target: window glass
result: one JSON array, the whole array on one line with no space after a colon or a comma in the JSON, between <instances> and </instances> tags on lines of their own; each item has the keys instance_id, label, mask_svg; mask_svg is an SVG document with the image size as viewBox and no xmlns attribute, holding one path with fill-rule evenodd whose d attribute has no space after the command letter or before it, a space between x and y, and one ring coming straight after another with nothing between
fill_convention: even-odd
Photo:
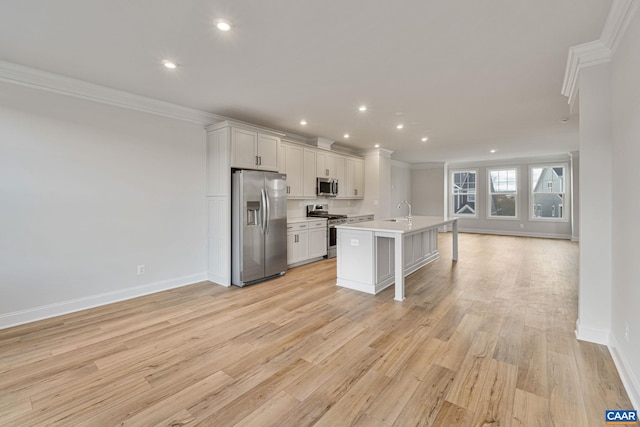
<instances>
[{"instance_id":1,"label":"window glass","mask_svg":"<svg viewBox=\"0 0 640 427\"><path fill-rule=\"evenodd\" d=\"M489 217L517 218L517 169L496 169L494 170L489 170Z\"/></svg>"},{"instance_id":2,"label":"window glass","mask_svg":"<svg viewBox=\"0 0 640 427\"><path fill-rule=\"evenodd\" d=\"M454 215L461 215L476 216L476 171L454 171L452 174L452 187L451 192L453 211Z\"/></svg>"},{"instance_id":3,"label":"window glass","mask_svg":"<svg viewBox=\"0 0 640 427\"><path fill-rule=\"evenodd\" d=\"M532 199L531 214L532 218L547 219L565 219L565 166L548 166L546 167L531 167L531 174Z\"/></svg>"}]
</instances>

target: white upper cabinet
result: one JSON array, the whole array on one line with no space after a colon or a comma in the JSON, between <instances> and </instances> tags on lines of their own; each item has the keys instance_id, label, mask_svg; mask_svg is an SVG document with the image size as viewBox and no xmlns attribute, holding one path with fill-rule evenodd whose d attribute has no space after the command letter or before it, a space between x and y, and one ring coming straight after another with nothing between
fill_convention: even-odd
<instances>
[{"instance_id":1,"label":"white upper cabinet","mask_svg":"<svg viewBox=\"0 0 640 427\"><path fill-rule=\"evenodd\" d=\"M344 195L340 196L343 198L354 199L360 199L364 198L364 160L355 158L348 157L346 160L345 185L343 187L345 190Z\"/></svg>"},{"instance_id":2,"label":"white upper cabinet","mask_svg":"<svg viewBox=\"0 0 640 427\"><path fill-rule=\"evenodd\" d=\"M303 169L303 148L297 145L282 143L280 149L280 155L279 159L280 163L279 172L287 174L287 198L298 198L303 197L303 180L304 176Z\"/></svg>"},{"instance_id":3,"label":"white upper cabinet","mask_svg":"<svg viewBox=\"0 0 640 427\"><path fill-rule=\"evenodd\" d=\"M307 148L303 148L303 198L316 198L316 180L317 176L316 171L317 154L315 149Z\"/></svg>"},{"instance_id":4,"label":"white upper cabinet","mask_svg":"<svg viewBox=\"0 0 640 427\"><path fill-rule=\"evenodd\" d=\"M353 184L354 192L354 198L364 198L364 181L365 183L364 174L364 160L360 159L355 159L354 164L354 186Z\"/></svg>"},{"instance_id":5,"label":"white upper cabinet","mask_svg":"<svg viewBox=\"0 0 640 427\"><path fill-rule=\"evenodd\" d=\"M337 155L319 150L317 152L317 176L320 177L335 178L338 176L336 175Z\"/></svg>"},{"instance_id":6,"label":"white upper cabinet","mask_svg":"<svg viewBox=\"0 0 640 427\"><path fill-rule=\"evenodd\" d=\"M278 170L278 156L279 138L270 135L260 134L258 132L237 128L232 128L231 153L231 166L236 168L257 169L276 171Z\"/></svg>"},{"instance_id":7,"label":"white upper cabinet","mask_svg":"<svg viewBox=\"0 0 640 427\"><path fill-rule=\"evenodd\" d=\"M346 187L345 189L346 181L346 158L343 156L336 156L336 170L335 177L338 182L338 193L337 198L343 198L346 194Z\"/></svg>"},{"instance_id":8,"label":"white upper cabinet","mask_svg":"<svg viewBox=\"0 0 640 427\"><path fill-rule=\"evenodd\" d=\"M280 138L270 135L258 134L257 154L259 161L258 168L273 171L278 171L278 150L280 142Z\"/></svg>"}]
</instances>

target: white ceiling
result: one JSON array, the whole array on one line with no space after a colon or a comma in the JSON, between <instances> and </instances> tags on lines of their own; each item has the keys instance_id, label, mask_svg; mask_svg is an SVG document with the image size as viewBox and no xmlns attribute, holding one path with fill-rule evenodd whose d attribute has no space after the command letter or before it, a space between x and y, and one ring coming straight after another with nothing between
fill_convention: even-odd
<instances>
[{"instance_id":1,"label":"white ceiling","mask_svg":"<svg viewBox=\"0 0 640 427\"><path fill-rule=\"evenodd\" d=\"M0 59L35 68L308 137L321 136L355 148L369 148L376 144L394 151L393 158L411 163L477 160L556 154L578 149L577 117L562 125L559 120L570 116L567 99L560 94L568 50L571 46L599 39L612 0L324 0L52 0L0 0ZM231 20L235 26L229 34L217 31L212 23L217 17ZM175 71L166 70L160 62L168 58L181 64ZM370 108L364 115L358 111L360 103ZM303 118L310 122L305 128L298 124ZM406 126L399 132L395 126L400 122ZM420 141L421 136L430 136L427 144ZM346 131L352 136L348 141L342 137Z\"/></svg>"}]
</instances>

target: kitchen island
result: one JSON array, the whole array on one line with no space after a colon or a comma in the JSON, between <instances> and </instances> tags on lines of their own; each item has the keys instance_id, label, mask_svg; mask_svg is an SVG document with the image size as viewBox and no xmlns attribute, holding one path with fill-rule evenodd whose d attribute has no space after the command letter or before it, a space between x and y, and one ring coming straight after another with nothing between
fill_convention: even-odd
<instances>
[{"instance_id":1,"label":"kitchen island","mask_svg":"<svg viewBox=\"0 0 640 427\"><path fill-rule=\"evenodd\" d=\"M400 301L404 300L404 277L412 273L423 266L439 258L437 243L438 228L452 225L452 260L457 261L458 243L457 218L425 216L415 216L410 219L404 218L371 221L337 226L337 285L371 294L375 294L395 283L395 300Z\"/></svg>"}]
</instances>

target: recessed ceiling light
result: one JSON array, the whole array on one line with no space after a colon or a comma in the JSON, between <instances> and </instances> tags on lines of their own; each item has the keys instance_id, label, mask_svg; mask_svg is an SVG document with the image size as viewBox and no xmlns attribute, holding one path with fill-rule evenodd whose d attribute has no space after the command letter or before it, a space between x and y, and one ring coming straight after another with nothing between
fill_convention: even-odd
<instances>
[{"instance_id":1,"label":"recessed ceiling light","mask_svg":"<svg viewBox=\"0 0 640 427\"><path fill-rule=\"evenodd\" d=\"M379 148L381 146L379 144L375 144L374 146L375 148Z\"/></svg>"},{"instance_id":2,"label":"recessed ceiling light","mask_svg":"<svg viewBox=\"0 0 640 427\"><path fill-rule=\"evenodd\" d=\"M427 142L429 138L428 137L424 137L420 139L422 140L420 141L424 142Z\"/></svg>"},{"instance_id":3,"label":"recessed ceiling light","mask_svg":"<svg viewBox=\"0 0 640 427\"><path fill-rule=\"evenodd\" d=\"M399 124L395 127L398 129L403 129L404 125L403 124Z\"/></svg>"},{"instance_id":4,"label":"recessed ceiling light","mask_svg":"<svg viewBox=\"0 0 640 427\"><path fill-rule=\"evenodd\" d=\"M222 19L218 19L214 21L214 22L217 28L221 31L225 31L225 32L230 30L232 26L230 22L226 20Z\"/></svg>"},{"instance_id":5,"label":"recessed ceiling light","mask_svg":"<svg viewBox=\"0 0 640 427\"><path fill-rule=\"evenodd\" d=\"M359 107L359 111L362 112L366 111L367 109L366 105L363 105Z\"/></svg>"},{"instance_id":6,"label":"recessed ceiling light","mask_svg":"<svg viewBox=\"0 0 640 427\"><path fill-rule=\"evenodd\" d=\"M175 62L167 60L165 60L164 62L163 60L163 65L167 68L171 69L175 69L177 68L177 64Z\"/></svg>"},{"instance_id":7,"label":"recessed ceiling light","mask_svg":"<svg viewBox=\"0 0 640 427\"><path fill-rule=\"evenodd\" d=\"M307 125L307 121L305 120L301 120L300 123L300 125Z\"/></svg>"},{"instance_id":8,"label":"recessed ceiling light","mask_svg":"<svg viewBox=\"0 0 640 427\"><path fill-rule=\"evenodd\" d=\"M489 151L491 152L489 153L494 153L498 150L493 149Z\"/></svg>"},{"instance_id":9,"label":"recessed ceiling light","mask_svg":"<svg viewBox=\"0 0 640 427\"><path fill-rule=\"evenodd\" d=\"M347 139L351 136L347 133L345 133L344 136L345 139Z\"/></svg>"}]
</instances>

